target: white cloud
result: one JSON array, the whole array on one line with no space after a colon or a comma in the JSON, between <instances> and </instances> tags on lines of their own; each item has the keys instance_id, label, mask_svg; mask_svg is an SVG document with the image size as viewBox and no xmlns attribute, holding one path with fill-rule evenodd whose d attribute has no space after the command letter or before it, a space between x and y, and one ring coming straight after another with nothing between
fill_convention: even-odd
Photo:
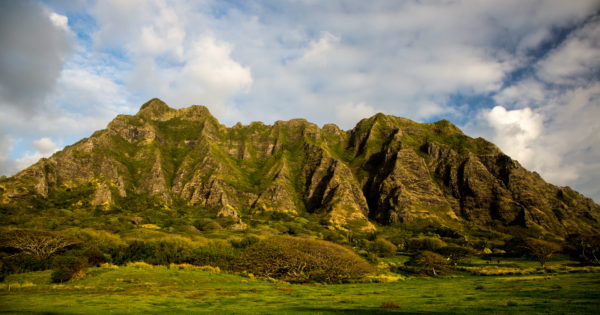
<instances>
[{"instance_id":1,"label":"white cloud","mask_svg":"<svg viewBox=\"0 0 600 315\"><path fill-rule=\"evenodd\" d=\"M535 153L531 146L538 138L543 130L543 117L528 108L507 111L503 106L496 106L486 114L487 122L495 129L494 142L502 148L511 156L525 165L530 167Z\"/></svg>"},{"instance_id":2,"label":"white cloud","mask_svg":"<svg viewBox=\"0 0 600 315\"><path fill-rule=\"evenodd\" d=\"M548 90L543 83L531 78L529 78L522 81L517 84L508 86L495 95L494 98L497 104L501 104L504 106L512 106L520 108L525 107L537 107L545 105L548 98L553 92Z\"/></svg>"},{"instance_id":3,"label":"white cloud","mask_svg":"<svg viewBox=\"0 0 600 315\"><path fill-rule=\"evenodd\" d=\"M38 161L39 159L48 157L60 149L57 144L47 137L44 137L39 139L32 142L31 146L34 150L33 152L29 151L19 158L15 159L15 165L16 169L20 170L30 166Z\"/></svg>"},{"instance_id":4,"label":"white cloud","mask_svg":"<svg viewBox=\"0 0 600 315\"><path fill-rule=\"evenodd\" d=\"M35 150L44 156L48 156L54 153L59 150L59 148L56 143L54 143L51 139L47 137L44 137L37 140L33 141L32 145Z\"/></svg>"},{"instance_id":5,"label":"white cloud","mask_svg":"<svg viewBox=\"0 0 600 315\"><path fill-rule=\"evenodd\" d=\"M562 45L551 52L548 57L541 61L537 67L537 73L546 82L562 84L579 84L584 83L590 79L588 75L600 73L600 19L595 19L584 27L578 30L569 36Z\"/></svg>"},{"instance_id":6,"label":"white cloud","mask_svg":"<svg viewBox=\"0 0 600 315\"><path fill-rule=\"evenodd\" d=\"M239 64L230 57L232 46L224 42L218 42L212 37L207 36L196 41L186 50L185 55L186 64L180 70L176 78L170 84L173 88L168 91L167 97L174 105L183 107L196 103L200 100L214 109L220 114L224 114L224 108L229 98L248 89L252 83L252 78L250 69Z\"/></svg>"},{"instance_id":7,"label":"white cloud","mask_svg":"<svg viewBox=\"0 0 600 315\"><path fill-rule=\"evenodd\" d=\"M329 59L332 57L330 53L334 50L334 46L338 45L340 42L340 37L335 36L328 32L324 32L321 38L317 41L311 41L308 48L303 55L300 62L303 64L306 64L319 66L323 66L327 65Z\"/></svg>"},{"instance_id":8,"label":"white cloud","mask_svg":"<svg viewBox=\"0 0 600 315\"><path fill-rule=\"evenodd\" d=\"M370 106L369 106L364 103L360 103L354 104L349 103L336 106L336 110L335 113L338 120L341 128L347 130L352 128L362 119L370 117L376 114L376 110Z\"/></svg>"},{"instance_id":9,"label":"white cloud","mask_svg":"<svg viewBox=\"0 0 600 315\"><path fill-rule=\"evenodd\" d=\"M66 33L70 32L70 30L68 26L68 20L67 16L61 15L55 12L49 12L49 17L51 21L54 25L55 27L63 29Z\"/></svg>"}]
</instances>

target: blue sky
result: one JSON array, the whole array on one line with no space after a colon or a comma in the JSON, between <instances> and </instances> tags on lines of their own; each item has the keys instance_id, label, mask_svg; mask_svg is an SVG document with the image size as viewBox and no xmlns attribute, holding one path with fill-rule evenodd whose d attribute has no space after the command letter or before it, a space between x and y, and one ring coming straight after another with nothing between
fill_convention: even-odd
<instances>
[{"instance_id":1,"label":"blue sky","mask_svg":"<svg viewBox=\"0 0 600 315\"><path fill-rule=\"evenodd\" d=\"M205 104L222 123L230 126L238 122L262 121L267 123L301 117L320 125L333 122L348 130L360 119L382 112L424 122L449 119L473 137L481 136L497 144L505 152L555 185L569 185L600 202L600 1L585 0L423 1L265 1L71 0L41 1L0 1L0 174L10 175L105 126L117 113L134 114L146 100L157 96L176 108Z\"/></svg>"}]
</instances>

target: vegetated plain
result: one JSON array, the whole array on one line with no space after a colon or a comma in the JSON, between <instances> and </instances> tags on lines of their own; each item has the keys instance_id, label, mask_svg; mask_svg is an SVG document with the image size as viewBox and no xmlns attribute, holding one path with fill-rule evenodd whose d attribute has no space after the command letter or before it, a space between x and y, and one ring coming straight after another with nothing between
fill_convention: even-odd
<instances>
[{"instance_id":1,"label":"vegetated plain","mask_svg":"<svg viewBox=\"0 0 600 315\"><path fill-rule=\"evenodd\" d=\"M582 268L564 269L565 273L557 272L567 261L552 261L545 272L534 268L536 261L512 260L493 267L499 270L508 265L524 271L531 270L531 274L516 274L501 276L477 276L465 271L449 273L435 278L423 276L402 277L381 271L367 283L330 284L291 284L273 279L255 278L251 275L222 272L216 269L182 265L154 266L143 263L121 266L105 265L93 268L81 279L60 284L50 283L51 270L10 275L0 286L0 308L2 313L95 313L230 313L283 314L304 313L337 314L341 313L372 314L392 312L407 313L482 313L598 314L600 310L600 273ZM490 269L490 265L482 260L473 260L469 265L473 268Z\"/></svg>"}]
</instances>

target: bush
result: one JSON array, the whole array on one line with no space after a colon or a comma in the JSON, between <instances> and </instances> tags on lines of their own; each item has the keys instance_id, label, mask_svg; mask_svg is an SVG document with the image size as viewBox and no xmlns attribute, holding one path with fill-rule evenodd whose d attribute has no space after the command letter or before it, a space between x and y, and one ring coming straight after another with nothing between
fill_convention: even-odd
<instances>
[{"instance_id":1,"label":"bush","mask_svg":"<svg viewBox=\"0 0 600 315\"><path fill-rule=\"evenodd\" d=\"M90 248L89 250L88 248L84 254L84 256L87 261L88 265L93 266L98 266L102 264L107 262L107 260L103 253L97 248Z\"/></svg>"},{"instance_id":2,"label":"bush","mask_svg":"<svg viewBox=\"0 0 600 315\"><path fill-rule=\"evenodd\" d=\"M395 245L391 242L385 239L379 238L378 237L371 245L371 250L378 254L379 257L387 257L392 256L396 253L397 249L396 245Z\"/></svg>"},{"instance_id":3,"label":"bush","mask_svg":"<svg viewBox=\"0 0 600 315\"><path fill-rule=\"evenodd\" d=\"M14 256L4 257L0 262L0 278L3 278L8 275L17 273L21 273L31 271L36 271L49 269L51 266L51 260L46 259L42 259L38 257L30 255L23 254L13 255Z\"/></svg>"},{"instance_id":4,"label":"bush","mask_svg":"<svg viewBox=\"0 0 600 315\"><path fill-rule=\"evenodd\" d=\"M240 239L234 239L230 240L231 245L235 248L245 248L261 240L257 237L252 235L250 235Z\"/></svg>"},{"instance_id":5,"label":"bush","mask_svg":"<svg viewBox=\"0 0 600 315\"><path fill-rule=\"evenodd\" d=\"M194 222L194 225L198 230L203 231L222 230L223 228L219 223L213 220L209 219L201 219Z\"/></svg>"},{"instance_id":6,"label":"bush","mask_svg":"<svg viewBox=\"0 0 600 315\"><path fill-rule=\"evenodd\" d=\"M274 237L257 243L247 248L237 267L240 271L245 271L256 275L275 278L291 282L319 282L338 283L346 280L360 278L374 270L370 265L350 250L338 245L325 241L319 241L290 237Z\"/></svg>"},{"instance_id":7,"label":"bush","mask_svg":"<svg viewBox=\"0 0 600 315\"><path fill-rule=\"evenodd\" d=\"M63 256L55 259L55 263L56 269L52 272L51 277L51 281L54 283L61 283L73 280L77 280L84 276L87 268L87 260L84 258L72 256Z\"/></svg>"},{"instance_id":8,"label":"bush","mask_svg":"<svg viewBox=\"0 0 600 315\"><path fill-rule=\"evenodd\" d=\"M417 270L423 270L429 273L431 271L432 275L436 276L438 271L442 271L447 270L449 262L442 256L436 253L429 251L422 251L416 255L411 258L412 259L405 264L417 267Z\"/></svg>"},{"instance_id":9,"label":"bush","mask_svg":"<svg viewBox=\"0 0 600 315\"><path fill-rule=\"evenodd\" d=\"M449 245L441 248L437 252L444 256L448 258L451 264L455 266L463 259L469 256L473 255L473 250L465 247L453 245Z\"/></svg>"},{"instance_id":10,"label":"bush","mask_svg":"<svg viewBox=\"0 0 600 315\"><path fill-rule=\"evenodd\" d=\"M548 262L554 253L561 250L561 246L558 244L538 239L530 238L525 240L525 245L526 247L540 264L543 269L545 266L546 262Z\"/></svg>"},{"instance_id":11,"label":"bush","mask_svg":"<svg viewBox=\"0 0 600 315\"><path fill-rule=\"evenodd\" d=\"M196 255L194 246L180 239L167 239L163 240L146 242L137 240L130 243L129 245L110 248L109 251L113 263L122 264L133 261L143 261L151 264L160 265L168 265L171 263L192 263L196 259Z\"/></svg>"},{"instance_id":12,"label":"bush","mask_svg":"<svg viewBox=\"0 0 600 315\"><path fill-rule=\"evenodd\" d=\"M409 239L407 243L407 249L414 252L419 251L436 251L446 245L445 242L438 238L433 237L421 236L422 237L413 238Z\"/></svg>"}]
</instances>

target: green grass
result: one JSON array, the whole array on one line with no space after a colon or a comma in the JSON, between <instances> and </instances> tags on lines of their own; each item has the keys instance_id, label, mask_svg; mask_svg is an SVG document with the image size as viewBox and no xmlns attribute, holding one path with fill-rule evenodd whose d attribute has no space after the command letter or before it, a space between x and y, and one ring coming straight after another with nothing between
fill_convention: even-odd
<instances>
[{"instance_id":1,"label":"green grass","mask_svg":"<svg viewBox=\"0 0 600 315\"><path fill-rule=\"evenodd\" d=\"M295 285L229 274L155 267L151 269L120 267L118 269L94 268L81 280L57 285L49 283L51 271L11 275L0 286L0 312L6 313L35 312L77 313L138 313L142 312L161 313L204 313L285 314L302 313L335 314L341 313L364 314L395 312L418 313L426 312L437 313L587 313L591 314L600 312L600 273L521 276L486 277L463 274L437 278L415 277L393 283L370 283L331 285ZM382 304L400 306L397 308L382 308Z\"/></svg>"}]
</instances>

